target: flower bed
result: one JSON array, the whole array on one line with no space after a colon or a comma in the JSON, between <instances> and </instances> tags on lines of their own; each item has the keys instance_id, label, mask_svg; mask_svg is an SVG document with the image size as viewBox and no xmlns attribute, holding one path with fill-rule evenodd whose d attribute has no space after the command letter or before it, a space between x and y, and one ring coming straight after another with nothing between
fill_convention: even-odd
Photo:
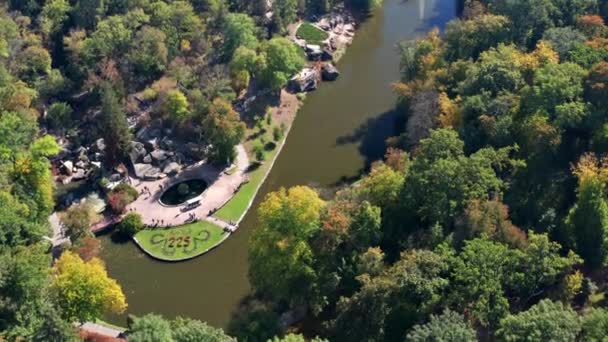
<instances>
[{"instance_id":1,"label":"flower bed","mask_svg":"<svg viewBox=\"0 0 608 342\"><path fill-rule=\"evenodd\" d=\"M197 222L165 229L161 228L151 229L147 229L139 232L134 236L134 240L144 252L157 259L167 261L177 261L191 259L207 252L221 243L230 234L225 232L222 228L212 223L205 221L197 221Z\"/></svg>"}]
</instances>

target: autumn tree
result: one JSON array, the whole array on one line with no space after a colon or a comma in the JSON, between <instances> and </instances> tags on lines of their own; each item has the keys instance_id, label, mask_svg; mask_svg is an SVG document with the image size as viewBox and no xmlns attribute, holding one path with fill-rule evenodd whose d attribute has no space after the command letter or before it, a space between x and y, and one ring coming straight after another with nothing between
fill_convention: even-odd
<instances>
[{"instance_id":1,"label":"autumn tree","mask_svg":"<svg viewBox=\"0 0 608 342\"><path fill-rule=\"evenodd\" d=\"M108 277L104 264L100 259L94 258L86 262L72 252L66 251L56 262L53 268L54 277L52 284L53 292L57 299L58 304L62 310L61 314L65 319L83 322L97 319L107 312L122 313L127 307L124 295L120 286L115 280Z\"/></svg>"},{"instance_id":2,"label":"autumn tree","mask_svg":"<svg viewBox=\"0 0 608 342\"><path fill-rule=\"evenodd\" d=\"M202 125L204 129L206 139L211 145L211 151L209 157L211 161L220 164L230 164L236 157L235 145L239 144L245 133L245 127L244 123L240 121L239 115L234 110L229 102L218 98L213 101L208 114L203 120Z\"/></svg>"},{"instance_id":3,"label":"autumn tree","mask_svg":"<svg viewBox=\"0 0 608 342\"><path fill-rule=\"evenodd\" d=\"M586 154L581 157L573 172L578 178L577 199L576 203L570 210L566 219L566 223L572 238L576 244L576 251L590 267L599 267L606 261L607 245L606 229L608 225L608 205L605 195L605 188L607 169L604 160L598 160L594 155Z\"/></svg>"},{"instance_id":4,"label":"autumn tree","mask_svg":"<svg viewBox=\"0 0 608 342\"><path fill-rule=\"evenodd\" d=\"M258 210L260 225L254 232L252 236L249 251L250 266L249 277L255 289L260 293L293 303L299 303L306 302L314 293L315 280L317 275L313 267L314 257L308 240L319 228L320 211L325 204L315 191L307 187L299 186L287 190L283 188L278 191L268 194L260 205Z\"/></svg>"}]
</instances>

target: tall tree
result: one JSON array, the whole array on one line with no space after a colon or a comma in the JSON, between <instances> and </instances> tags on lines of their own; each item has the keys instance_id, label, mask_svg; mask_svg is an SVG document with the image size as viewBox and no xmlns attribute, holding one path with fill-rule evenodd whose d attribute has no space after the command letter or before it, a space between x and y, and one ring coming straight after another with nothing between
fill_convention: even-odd
<instances>
[{"instance_id":1,"label":"tall tree","mask_svg":"<svg viewBox=\"0 0 608 342\"><path fill-rule=\"evenodd\" d=\"M223 99L218 98L213 101L208 114L204 118L202 124L207 141L212 145L211 152L209 156L210 160L219 164L230 164L236 157L234 146L240 142L245 133L245 125L240 120L238 113L234 111L231 104Z\"/></svg>"},{"instance_id":2,"label":"tall tree","mask_svg":"<svg viewBox=\"0 0 608 342\"><path fill-rule=\"evenodd\" d=\"M113 90L109 84L105 84L102 89L102 99L101 122L100 133L104 140L106 146L105 153L105 158L111 166L115 165L121 161L126 155L131 138L131 134L128 127L127 119L119 98L114 89Z\"/></svg>"},{"instance_id":3,"label":"tall tree","mask_svg":"<svg viewBox=\"0 0 608 342\"><path fill-rule=\"evenodd\" d=\"M258 209L260 225L254 232L252 236L249 250L250 266L249 277L256 290L277 299L293 303L306 303L313 294L317 274L313 267L314 257L308 240L319 228L320 212L324 204L315 191L302 185L288 190L283 188L278 191L268 194Z\"/></svg>"},{"instance_id":4,"label":"tall tree","mask_svg":"<svg viewBox=\"0 0 608 342\"><path fill-rule=\"evenodd\" d=\"M568 226L571 238L575 241L577 252L590 267L599 267L605 263L608 250L608 203L605 196L605 185L608 173L606 161L598 161L595 156L588 154L581 157L574 171L575 175L578 177L577 200L575 204L570 210L566 219L566 225Z\"/></svg>"}]
</instances>

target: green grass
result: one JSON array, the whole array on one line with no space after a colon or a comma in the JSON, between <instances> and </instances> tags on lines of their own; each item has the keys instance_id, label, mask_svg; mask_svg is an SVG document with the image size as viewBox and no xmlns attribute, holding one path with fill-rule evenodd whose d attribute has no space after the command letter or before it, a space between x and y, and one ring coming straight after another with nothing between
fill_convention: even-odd
<instances>
[{"instance_id":1,"label":"green grass","mask_svg":"<svg viewBox=\"0 0 608 342\"><path fill-rule=\"evenodd\" d=\"M97 318L94 323L103 326L113 329L121 331L126 331L127 329L127 328L115 325L102 320Z\"/></svg>"},{"instance_id":2,"label":"green grass","mask_svg":"<svg viewBox=\"0 0 608 342\"><path fill-rule=\"evenodd\" d=\"M304 39L309 44L321 45L324 40L328 38L328 34L307 22L304 22L298 29L296 35L302 39Z\"/></svg>"},{"instance_id":3,"label":"green grass","mask_svg":"<svg viewBox=\"0 0 608 342\"><path fill-rule=\"evenodd\" d=\"M214 216L225 221L238 221L245 212L256 191L261 184L265 174L270 166L277 153L278 148L275 149L267 153L265 162L260 167L249 173L249 182L243 185L234 197L229 200L224 206L213 215Z\"/></svg>"},{"instance_id":4,"label":"green grass","mask_svg":"<svg viewBox=\"0 0 608 342\"><path fill-rule=\"evenodd\" d=\"M216 245L226 236L221 227L206 221L200 221L167 229L158 228L156 229L147 229L139 232L134 236L139 246L148 254L158 259L169 261L177 261L192 258L200 255L206 252Z\"/></svg>"}]
</instances>

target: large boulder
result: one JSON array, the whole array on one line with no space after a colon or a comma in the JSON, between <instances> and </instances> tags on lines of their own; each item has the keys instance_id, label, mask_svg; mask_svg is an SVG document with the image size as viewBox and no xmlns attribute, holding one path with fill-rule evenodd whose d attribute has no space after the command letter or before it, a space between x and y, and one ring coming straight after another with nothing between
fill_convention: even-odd
<instances>
[{"instance_id":1,"label":"large boulder","mask_svg":"<svg viewBox=\"0 0 608 342\"><path fill-rule=\"evenodd\" d=\"M73 166L74 168L73 162L69 160L62 162L61 167L62 172L66 174L67 175L71 175L73 171Z\"/></svg>"},{"instance_id":2,"label":"large boulder","mask_svg":"<svg viewBox=\"0 0 608 342\"><path fill-rule=\"evenodd\" d=\"M339 77L340 73L336 67L332 64L328 63L324 65L323 66L321 70L322 78L325 81L333 81L337 79Z\"/></svg>"},{"instance_id":3,"label":"large boulder","mask_svg":"<svg viewBox=\"0 0 608 342\"><path fill-rule=\"evenodd\" d=\"M133 167L136 177L140 179L157 179L160 173L160 169L149 164L145 164L139 163L138 164L134 164Z\"/></svg>"},{"instance_id":4,"label":"large boulder","mask_svg":"<svg viewBox=\"0 0 608 342\"><path fill-rule=\"evenodd\" d=\"M319 45L307 44L305 47L305 51L309 60L312 61L318 61L322 60L324 55L324 51Z\"/></svg>"},{"instance_id":5,"label":"large boulder","mask_svg":"<svg viewBox=\"0 0 608 342\"><path fill-rule=\"evenodd\" d=\"M150 155L152 159L155 163L159 164L166 160L168 158L167 153L166 151L159 149L158 149L151 152Z\"/></svg>"},{"instance_id":6,"label":"large boulder","mask_svg":"<svg viewBox=\"0 0 608 342\"><path fill-rule=\"evenodd\" d=\"M181 169L181 165L175 162L168 162L163 169L163 173L167 174L168 175L172 175L178 173Z\"/></svg>"},{"instance_id":7,"label":"large boulder","mask_svg":"<svg viewBox=\"0 0 608 342\"><path fill-rule=\"evenodd\" d=\"M72 179L78 181L76 180L81 180L85 178L86 178L86 173L84 169L75 169L75 171L72 176Z\"/></svg>"},{"instance_id":8,"label":"large boulder","mask_svg":"<svg viewBox=\"0 0 608 342\"><path fill-rule=\"evenodd\" d=\"M317 89L317 82L318 76L316 72L312 69L307 68L303 70L298 74L292 78L289 82L287 86L289 90L296 93L303 92L311 91Z\"/></svg>"},{"instance_id":9,"label":"large boulder","mask_svg":"<svg viewBox=\"0 0 608 342\"><path fill-rule=\"evenodd\" d=\"M329 51L327 49L323 49L322 52L321 60L324 61L329 61L333 60L333 54Z\"/></svg>"},{"instance_id":10,"label":"large boulder","mask_svg":"<svg viewBox=\"0 0 608 342\"><path fill-rule=\"evenodd\" d=\"M143 159L147 152L145 148L143 143L134 141L133 140L130 144L128 154L130 159L133 164L140 163Z\"/></svg>"},{"instance_id":11,"label":"large boulder","mask_svg":"<svg viewBox=\"0 0 608 342\"><path fill-rule=\"evenodd\" d=\"M98 152L100 153L104 151L106 147L103 137L95 141L91 147L93 151L94 152Z\"/></svg>"}]
</instances>

